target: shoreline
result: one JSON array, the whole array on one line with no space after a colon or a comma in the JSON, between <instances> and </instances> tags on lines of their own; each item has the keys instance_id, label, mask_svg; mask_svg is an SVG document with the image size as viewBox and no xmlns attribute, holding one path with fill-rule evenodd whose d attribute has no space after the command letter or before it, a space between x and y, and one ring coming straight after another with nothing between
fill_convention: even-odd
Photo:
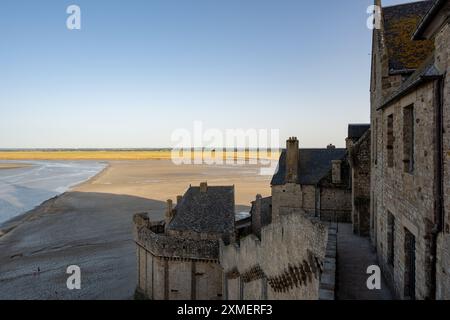
<instances>
[{"instance_id":1,"label":"shoreline","mask_svg":"<svg viewBox=\"0 0 450 320\"><path fill-rule=\"evenodd\" d=\"M135 213L147 212L152 220L161 220L164 216L167 199L176 199L177 195L183 194L190 184L197 185L206 180L210 185L235 185L235 198L236 210L248 211L252 201L258 192L265 196L270 194L269 177L258 175L261 166L252 165L241 167L177 166L170 161L142 160L144 161L112 161L93 177L59 195L47 200L32 210L11 219L1 225L3 236L0 236L0 300L30 299L37 300L56 299L60 300L85 299L119 300L132 298L136 287L137 269L136 265L135 244L133 238L133 217ZM67 276L66 270L69 265L78 265L82 272L82 290L67 290L66 284Z\"/></svg>"},{"instance_id":2,"label":"shoreline","mask_svg":"<svg viewBox=\"0 0 450 320\"><path fill-rule=\"evenodd\" d=\"M234 151L226 151L221 154L206 150L200 151L187 151L187 155L182 152L177 152L175 157L171 150L164 149L159 151L131 150L108 150L86 151L72 150L50 151L44 151L40 150L34 151L23 150L19 151L4 151L0 150L0 160L15 161L27 160L36 161L40 160L57 161L83 160L90 161L135 161L154 160L189 159L214 159L220 155L224 160L229 159L250 161L255 160L260 161L273 160L277 161L280 155L280 150L258 152L253 150L246 151L242 150Z\"/></svg>"},{"instance_id":3,"label":"shoreline","mask_svg":"<svg viewBox=\"0 0 450 320\"><path fill-rule=\"evenodd\" d=\"M82 182L76 184L72 186L66 191L62 193L43 201L32 209L24 212L10 219L0 223L0 240L5 236L16 228L30 219L34 217L39 211L44 209L49 206L58 199L68 193L73 191L76 188L81 187L85 184L92 183L108 170L110 166L110 162L105 162L106 166L95 175ZM32 164L28 165L25 164L24 166L19 168L29 167L33 166ZM99 161L100 163L103 161ZM1 170L1 163L0 168Z\"/></svg>"}]
</instances>

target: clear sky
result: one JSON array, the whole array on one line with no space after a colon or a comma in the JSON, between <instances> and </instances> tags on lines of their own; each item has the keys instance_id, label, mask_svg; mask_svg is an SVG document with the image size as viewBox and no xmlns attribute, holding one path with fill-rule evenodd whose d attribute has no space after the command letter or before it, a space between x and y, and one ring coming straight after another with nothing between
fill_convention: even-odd
<instances>
[{"instance_id":1,"label":"clear sky","mask_svg":"<svg viewBox=\"0 0 450 320\"><path fill-rule=\"evenodd\" d=\"M171 133L178 128L192 129L194 120L201 120L206 128L279 129L283 140L290 135L299 137L301 147L323 147L330 143L343 147L348 123L367 123L369 119L369 95L371 32L366 26L367 15L366 10L373 0L308 0L70 0L2 0L0 14L0 148L90 147L165 147L171 145ZM75 3L81 7L82 29L70 31L66 27L66 7ZM384 0L384 6L408 1Z\"/></svg>"}]
</instances>

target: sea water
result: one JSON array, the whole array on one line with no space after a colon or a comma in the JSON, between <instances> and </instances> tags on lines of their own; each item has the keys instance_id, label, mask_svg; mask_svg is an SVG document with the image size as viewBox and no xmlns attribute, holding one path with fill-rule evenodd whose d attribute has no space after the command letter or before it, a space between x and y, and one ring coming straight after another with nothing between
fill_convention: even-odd
<instances>
[{"instance_id":1,"label":"sea water","mask_svg":"<svg viewBox=\"0 0 450 320\"><path fill-rule=\"evenodd\" d=\"M8 220L28 211L39 205L43 202L68 190L72 187L89 179L97 174L106 167L107 163L88 161L0 161L2 163L26 164L26 167L11 169L0 169L0 225Z\"/></svg>"}]
</instances>

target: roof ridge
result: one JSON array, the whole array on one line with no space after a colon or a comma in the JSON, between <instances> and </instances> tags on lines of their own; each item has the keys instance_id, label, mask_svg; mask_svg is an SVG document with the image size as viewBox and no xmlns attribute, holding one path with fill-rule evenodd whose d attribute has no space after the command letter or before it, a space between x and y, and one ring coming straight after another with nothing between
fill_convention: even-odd
<instances>
[{"instance_id":1,"label":"roof ridge","mask_svg":"<svg viewBox=\"0 0 450 320\"><path fill-rule=\"evenodd\" d=\"M399 4L395 5L384 6L381 8L385 9L390 8L395 8L405 6L414 5L420 3L424 3L434 1L432 0L420 0L422 1L418 1L412 2Z\"/></svg>"}]
</instances>

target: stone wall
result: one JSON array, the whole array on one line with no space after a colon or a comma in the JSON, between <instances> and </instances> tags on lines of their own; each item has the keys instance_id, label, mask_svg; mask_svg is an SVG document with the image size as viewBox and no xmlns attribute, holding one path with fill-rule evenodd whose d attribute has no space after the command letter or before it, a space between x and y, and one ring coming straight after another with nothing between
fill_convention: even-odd
<instances>
[{"instance_id":1,"label":"stone wall","mask_svg":"<svg viewBox=\"0 0 450 320\"><path fill-rule=\"evenodd\" d=\"M370 198L371 196L370 219L371 223L370 227L371 241L376 248L377 246L378 231L379 227L377 224L379 220L379 207L378 205L381 201L382 190L381 186L377 181L382 178L383 174L379 163L383 161L382 144L384 135L382 120L382 113L376 109L381 106L384 100L398 90L401 84L401 75L390 75L389 70L389 60L386 46L384 44L382 29L374 29L373 33L372 46L371 92L371 106L370 110L371 128L371 179Z\"/></svg>"},{"instance_id":2,"label":"stone wall","mask_svg":"<svg viewBox=\"0 0 450 320\"><path fill-rule=\"evenodd\" d=\"M377 250L379 259L386 276L393 284L397 297L405 298L406 261L405 238L410 232L416 238L416 288L415 293L417 300L433 296L432 258L431 260L432 230L435 226L434 212L437 201L437 180L435 175L436 165L440 159L437 156L435 112L436 102L434 98L437 92L436 82L431 82L417 89L383 111L377 110L385 99L398 89L402 79L400 75L389 75L388 56L383 42L382 31L374 30L372 62L371 107L371 209L371 239ZM435 67L445 75L444 86L444 113L443 117L444 131L443 141L444 147L444 209L445 213L444 232L438 233L436 282L436 299L450 299L450 233L449 216L450 146L450 120L449 111L450 91L449 68L450 33L448 22L435 37ZM415 170L413 174L405 172L404 153L402 123L402 109L413 102L415 106ZM388 165L386 148L387 142L386 118L390 113L394 113L394 161L392 169ZM394 243L394 256L393 263L389 262L390 242ZM389 218L392 213L393 219Z\"/></svg>"},{"instance_id":3,"label":"stone wall","mask_svg":"<svg viewBox=\"0 0 450 320\"><path fill-rule=\"evenodd\" d=\"M448 23L437 35L435 39L436 47L436 65L446 76L444 80L443 119L444 133L443 137L444 165L444 212L445 216L444 225L444 232L439 236L438 245L437 292L437 298L450 300L450 27Z\"/></svg>"},{"instance_id":4,"label":"stone wall","mask_svg":"<svg viewBox=\"0 0 450 320\"><path fill-rule=\"evenodd\" d=\"M177 259L166 257L161 257L155 256L150 252L141 247L138 247L138 263L139 269L137 290L147 298L154 300L213 300L222 299L222 269L217 261L196 260L188 259Z\"/></svg>"},{"instance_id":5,"label":"stone wall","mask_svg":"<svg viewBox=\"0 0 450 320\"><path fill-rule=\"evenodd\" d=\"M352 224L354 233L363 236L369 236L370 232L370 178L371 162L370 153L371 149L370 144L370 135L371 131L370 130L365 134L364 134L358 142L349 146L350 160L352 168Z\"/></svg>"},{"instance_id":6,"label":"stone wall","mask_svg":"<svg viewBox=\"0 0 450 320\"><path fill-rule=\"evenodd\" d=\"M430 83L425 85L384 109L379 116L378 147L377 162L373 167L373 178L372 191L376 221L376 240L379 259L382 268L393 288L397 297L405 298L406 261L405 242L406 229L414 235L416 241L415 284L416 288L415 293L417 299L424 299L430 296L431 281L430 240L430 235L434 219L435 190L436 184L434 177L436 141L431 133L435 130L434 103L434 84ZM414 104L415 124L415 148L414 159L415 167L413 174L405 172L404 165L403 108ZM387 117L393 114L394 119L393 125L394 139L393 150L394 158L392 167L388 166ZM389 259L390 245L388 233L393 229L388 222L389 213L394 216L394 230L393 234L394 244L394 265L390 264Z\"/></svg>"},{"instance_id":7,"label":"stone wall","mask_svg":"<svg viewBox=\"0 0 450 320\"><path fill-rule=\"evenodd\" d=\"M351 201L351 190L349 189L329 187L321 187L320 196L320 219L323 221L337 221L345 223L350 223L351 221L352 202Z\"/></svg>"},{"instance_id":8,"label":"stone wall","mask_svg":"<svg viewBox=\"0 0 450 320\"><path fill-rule=\"evenodd\" d=\"M149 299L158 300L209 300L222 299L222 269L219 264L219 242L215 240L194 240L169 236L164 233L164 222L150 222L146 214L139 214L134 216L135 228L135 241L137 245L138 284L137 291Z\"/></svg>"},{"instance_id":9,"label":"stone wall","mask_svg":"<svg viewBox=\"0 0 450 320\"><path fill-rule=\"evenodd\" d=\"M218 240L194 240L189 238L170 236L164 233L155 232L155 229L162 230L163 222L150 224L150 222L145 220L144 216L141 214L135 216L135 240L141 247L157 256L190 259L218 260Z\"/></svg>"},{"instance_id":10,"label":"stone wall","mask_svg":"<svg viewBox=\"0 0 450 320\"><path fill-rule=\"evenodd\" d=\"M281 215L279 220L262 229L261 240L252 235L242 239L237 243L226 246L222 243L220 249L220 261L225 273L224 296L229 299L287 299L314 300L319 298L319 283L325 257L328 235L327 226L321 222L309 218L299 212Z\"/></svg>"},{"instance_id":11,"label":"stone wall","mask_svg":"<svg viewBox=\"0 0 450 320\"><path fill-rule=\"evenodd\" d=\"M278 220L280 215L280 209L284 207L284 211L288 209L296 211L303 208L303 193L302 186L294 183L287 183L289 184L272 186L272 221L274 222Z\"/></svg>"},{"instance_id":12,"label":"stone wall","mask_svg":"<svg viewBox=\"0 0 450 320\"><path fill-rule=\"evenodd\" d=\"M331 221L350 222L352 206L351 199L351 190L346 188L340 188L329 183L320 187L310 185L287 184L282 186L272 186L272 214L274 221L281 214L288 214L294 212L304 212L311 215L316 215L324 221Z\"/></svg>"},{"instance_id":13,"label":"stone wall","mask_svg":"<svg viewBox=\"0 0 450 320\"><path fill-rule=\"evenodd\" d=\"M303 187L302 185L303 195L302 193L303 199L303 210L307 213L311 214L315 214L316 212L316 187L314 186L308 185L304 185Z\"/></svg>"}]
</instances>

